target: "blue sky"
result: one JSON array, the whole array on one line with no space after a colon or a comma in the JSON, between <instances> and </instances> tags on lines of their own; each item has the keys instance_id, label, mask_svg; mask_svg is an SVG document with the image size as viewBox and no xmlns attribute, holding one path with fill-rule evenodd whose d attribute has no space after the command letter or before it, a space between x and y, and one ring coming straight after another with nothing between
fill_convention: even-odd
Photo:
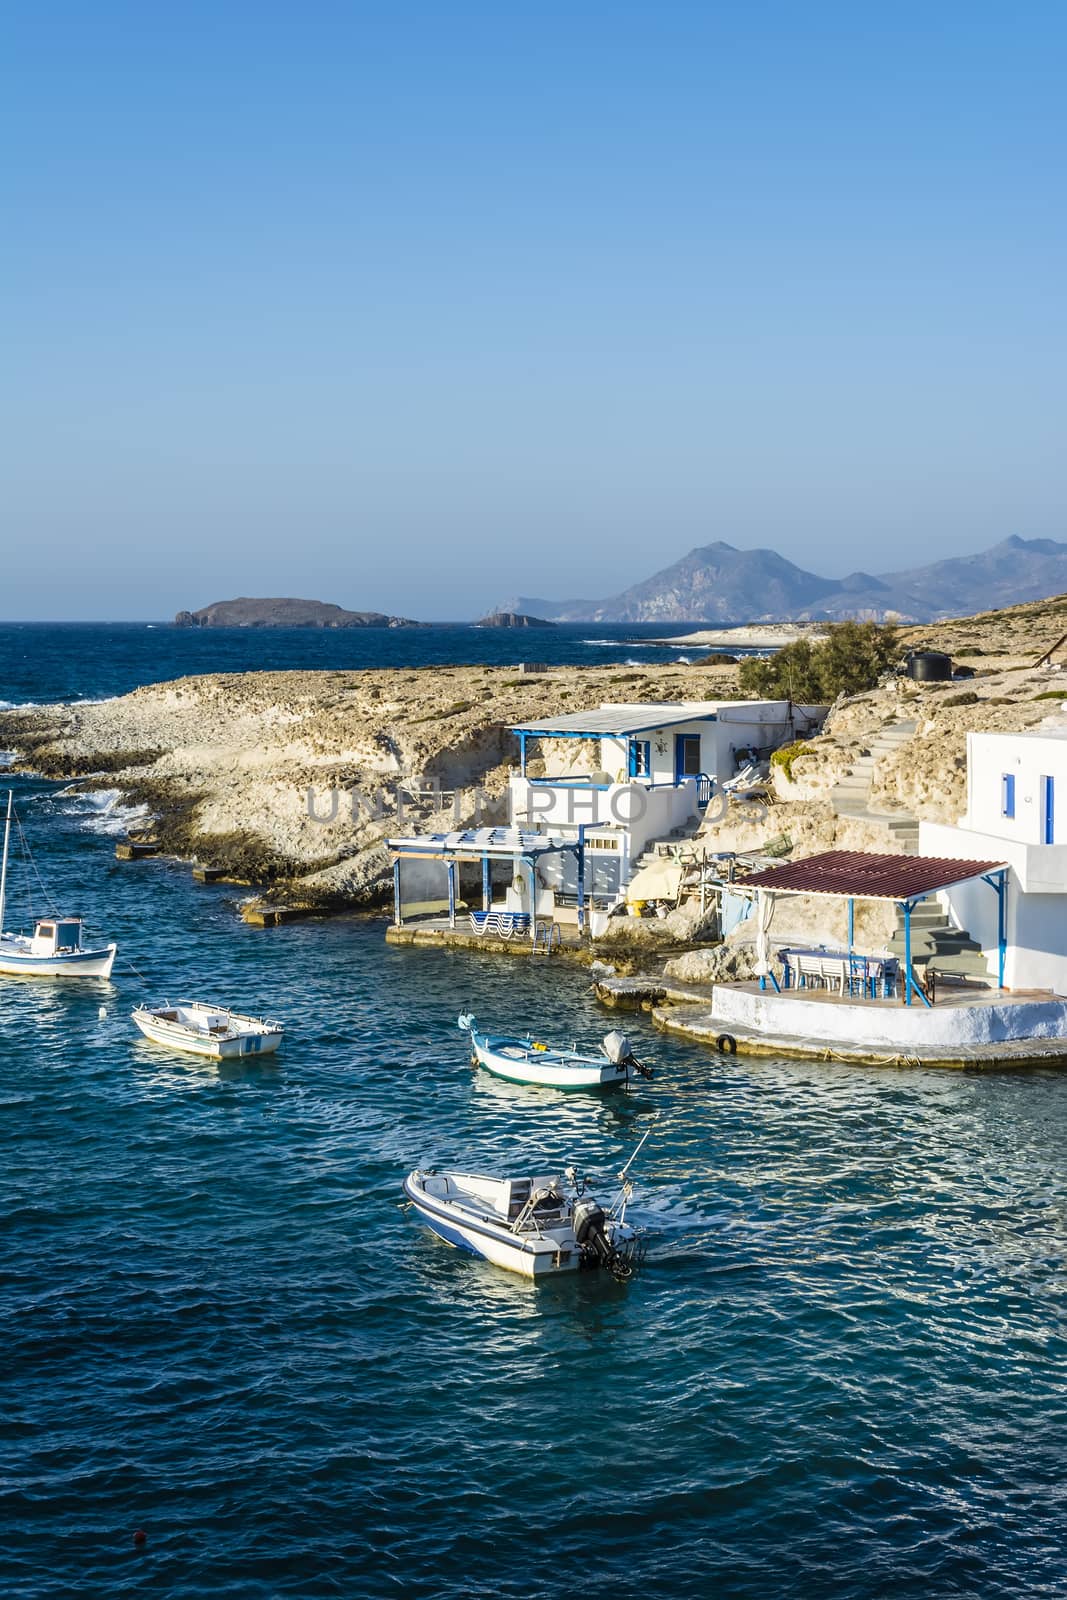
<instances>
[{"instance_id":1,"label":"blue sky","mask_svg":"<svg viewBox=\"0 0 1067 1600\"><path fill-rule=\"evenodd\" d=\"M237 593L296 594L426 617L471 617L508 594L604 596L714 538L774 548L817 571L881 570L984 547L1009 534L1067 538L1064 77L1067 14L1061 5L536 4L187 3L180 6L13 0L2 23L4 398L0 424L7 486L0 617L158 617Z\"/></svg>"}]
</instances>

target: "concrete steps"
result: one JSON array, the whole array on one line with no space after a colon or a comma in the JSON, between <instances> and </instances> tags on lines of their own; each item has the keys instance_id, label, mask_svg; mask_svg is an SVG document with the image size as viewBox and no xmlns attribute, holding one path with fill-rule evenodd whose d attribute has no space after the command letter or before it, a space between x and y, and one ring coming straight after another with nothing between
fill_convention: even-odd
<instances>
[{"instance_id":1,"label":"concrete steps","mask_svg":"<svg viewBox=\"0 0 1067 1600\"><path fill-rule=\"evenodd\" d=\"M990 982L989 970L980 945L964 930L952 926L943 910L934 902L925 902L916 907L911 916L911 950L913 965L920 969L932 962L938 972ZM905 949L903 914L898 911L896 929L888 945L890 952L903 960Z\"/></svg>"},{"instance_id":2,"label":"concrete steps","mask_svg":"<svg viewBox=\"0 0 1067 1600\"><path fill-rule=\"evenodd\" d=\"M904 813L884 813L871 811L871 793L878 762L897 750L912 738L916 725L914 721L902 721L890 725L871 738L868 749L854 760L850 770L831 790L831 803L835 814L842 817L853 817L884 829L889 836L886 843L902 853L914 853L918 848L918 820Z\"/></svg>"}]
</instances>

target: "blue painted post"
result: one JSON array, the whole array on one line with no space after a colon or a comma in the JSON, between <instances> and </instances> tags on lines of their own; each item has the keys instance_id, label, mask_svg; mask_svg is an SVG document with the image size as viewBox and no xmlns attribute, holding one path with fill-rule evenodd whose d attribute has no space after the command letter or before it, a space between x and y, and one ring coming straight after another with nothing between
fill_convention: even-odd
<instances>
[{"instance_id":1,"label":"blue painted post","mask_svg":"<svg viewBox=\"0 0 1067 1600\"><path fill-rule=\"evenodd\" d=\"M904 902L905 920L905 978L906 988L905 1003L911 1005L913 992L918 995L925 1007L929 1009L932 1003L925 991L920 989L915 978L911 958L911 913L912 907L910 902Z\"/></svg>"},{"instance_id":2,"label":"blue painted post","mask_svg":"<svg viewBox=\"0 0 1067 1600\"><path fill-rule=\"evenodd\" d=\"M1006 893L1007 885L1006 874L1002 872L997 876L998 916L998 985L1003 990L1004 984L1006 949Z\"/></svg>"},{"instance_id":3,"label":"blue painted post","mask_svg":"<svg viewBox=\"0 0 1067 1600\"><path fill-rule=\"evenodd\" d=\"M447 870L448 878L448 900L449 926L454 929L456 924L456 866L454 861L449 861Z\"/></svg>"},{"instance_id":4,"label":"blue painted post","mask_svg":"<svg viewBox=\"0 0 1067 1600\"><path fill-rule=\"evenodd\" d=\"M490 865L488 855L482 854L482 887L483 911L489 911L491 904L491 884Z\"/></svg>"},{"instance_id":5,"label":"blue painted post","mask_svg":"<svg viewBox=\"0 0 1067 1600\"><path fill-rule=\"evenodd\" d=\"M578 925L580 934L584 933L586 924L585 905L585 853L584 838L581 838L577 850L577 897ZM584 834L584 827L581 831Z\"/></svg>"},{"instance_id":6,"label":"blue painted post","mask_svg":"<svg viewBox=\"0 0 1067 1600\"><path fill-rule=\"evenodd\" d=\"M393 868L394 906L394 925L398 927L402 926L402 910L400 876L400 858L395 858Z\"/></svg>"}]
</instances>

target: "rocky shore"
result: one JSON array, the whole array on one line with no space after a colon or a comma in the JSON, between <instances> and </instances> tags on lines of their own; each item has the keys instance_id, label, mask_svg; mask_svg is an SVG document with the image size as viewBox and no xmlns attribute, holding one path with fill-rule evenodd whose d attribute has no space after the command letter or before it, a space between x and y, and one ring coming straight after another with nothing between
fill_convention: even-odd
<instances>
[{"instance_id":1,"label":"rocky shore","mask_svg":"<svg viewBox=\"0 0 1067 1600\"><path fill-rule=\"evenodd\" d=\"M291 905L328 909L378 905L392 892L385 838L400 833L505 820L507 773L517 760L517 740L506 730L514 722L614 700L728 698L738 695L736 670L727 668L566 668L525 678L512 668L466 667L340 672L271 672L193 677L145 687L108 702L28 708L0 713L0 747L15 751L15 767L97 788L118 789L127 802L148 806L162 850L221 869L229 879L270 890ZM577 741L548 752L557 771L589 755Z\"/></svg>"},{"instance_id":2,"label":"rocky shore","mask_svg":"<svg viewBox=\"0 0 1067 1600\"><path fill-rule=\"evenodd\" d=\"M118 789L126 801L148 807L162 850L211 867L297 907L331 909L381 905L390 897L389 835L505 821L507 777L518 756L511 724L610 701L729 699L739 695L736 666L667 666L566 668L526 677L515 668L465 667L339 672L272 672L194 677L145 687L115 700L0 712L0 748L15 751L15 766L96 789ZM1042 664L1039 657L1067 633L1067 597L904 632L901 645L947 649L972 676L943 683L917 683L903 676L835 704L822 734L796 745L773 764L767 804L712 807L695 849L808 853L836 847L875 850L915 848L908 830L919 820L954 821L964 809L966 735L969 730L1020 731L1049 723L1067 725L1067 651ZM575 740L544 749L551 771L588 771L598 752ZM870 776L863 804L840 805L840 788L861 766Z\"/></svg>"}]
</instances>

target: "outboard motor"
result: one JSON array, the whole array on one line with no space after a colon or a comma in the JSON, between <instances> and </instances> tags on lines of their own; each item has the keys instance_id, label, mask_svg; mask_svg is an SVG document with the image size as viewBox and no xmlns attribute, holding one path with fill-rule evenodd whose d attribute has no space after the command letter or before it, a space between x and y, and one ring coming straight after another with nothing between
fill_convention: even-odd
<instances>
[{"instance_id":1,"label":"outboard motor","mask_svg":"<svg viewBox=\"0 0 1067 1600\"><path fill-rule=\"evenodd\" d=\"M583 1264L607 1268L619 1282L628 1280L633 1274L633 1265L610 1241L605 1231L606 1219L603 1208L592 1198L575 1201L572 1217L572 1224L576 1240L582 1252Z\"/></svg>"},{"instance_id":2,"label":"outboard motor","mask_svg":"<svg viewBox=\"0 0 1067 1600\"><path fill-rule=\"evenodd\" d=\"M603 1210L593 1197L578 1199L574 1206L572 1223L576 1240L583 1252L601 1266L608 1266L614 1253L613 1247L605 1234L606 1217Z\"/></svg>"},{"instance_id":3,"label":"outboard motor","mask_svg":"<svg viewBox=\"0 0 1067 1600\"><path fill-rule=\"evenodd\" d=\"M653 1076L653 1068L638 1061L634 1055L627 1035L620 1031L614 1030L604 1037L602 1047L608 1059L612 1064L626 1066L644 1078L650 1080Z\"/></svg>"}]
</instances>

